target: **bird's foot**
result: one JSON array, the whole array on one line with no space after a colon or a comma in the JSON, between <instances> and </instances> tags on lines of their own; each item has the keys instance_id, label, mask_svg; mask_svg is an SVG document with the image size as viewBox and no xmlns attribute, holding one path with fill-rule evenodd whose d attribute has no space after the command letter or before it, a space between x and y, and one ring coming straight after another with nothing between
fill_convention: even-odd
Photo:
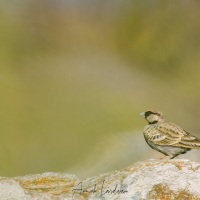
<instances>
[{"instance_id":1,"label":"bird's foot","mask_svg":"<svg viewBox=\"0 0 200 200\"><path fill-rule=\"evenodd\" d=\"M172 156L164 156L160 158L158 159L160 160L168 160L172 158Z\"/></svg>"}]
</instances>

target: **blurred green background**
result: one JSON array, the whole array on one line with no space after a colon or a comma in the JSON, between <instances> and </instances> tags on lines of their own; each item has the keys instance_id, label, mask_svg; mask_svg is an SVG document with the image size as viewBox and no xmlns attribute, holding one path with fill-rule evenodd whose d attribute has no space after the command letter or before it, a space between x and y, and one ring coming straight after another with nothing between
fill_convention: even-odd
<instances>
[{"instance_id":1,"label":"blurred green background","mask_svg":"<svg viewBox=\"0 0 200 200\"><path fill-rule=\"evenodd\" d=\"M148 147L143 138L142 131L146 123L138 114L148 109L157 109L162 111L170 121L177 123L196 136L200 136L200 125L199 121L200 107L200 12L200 1L181 0L172 2L168 1L140 1L130 0L126 1L118 0L113 1L97 0L56 0L31 0L9 1L1 0L0 5L0 23L1 27L0 38L0 120L0 176L14 176L51 171L57 171L74 173L83 177L125 167L137 161L162 156ZM200 151L190 151L185 157L200 162Z\"/></svg>"}]
</instances>

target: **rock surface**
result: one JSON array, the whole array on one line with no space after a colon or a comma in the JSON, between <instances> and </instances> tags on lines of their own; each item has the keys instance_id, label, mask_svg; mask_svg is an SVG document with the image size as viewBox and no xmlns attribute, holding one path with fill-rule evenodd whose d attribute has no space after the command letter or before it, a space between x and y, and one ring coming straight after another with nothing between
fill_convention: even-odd
<instances>
[{"instance_id":1,"label":"rock surface","mask_svg":"<svg viewBox=\"0 0 200 200\"><path fill-rule=\"evenodd\" d=\"M0 179L0 199L3 200L48 200L87 200L85 199L94 200L145 200L174 200L178 199L182 200L195 200L200 199L200 164L186 160L180 160L150 160L136 163L129 167L119 171L114 171L82 180L73 175L61 173L47 173L35 175L29 175L22 177L7 178L2 176Z\"/></svg>"}]
</instances>

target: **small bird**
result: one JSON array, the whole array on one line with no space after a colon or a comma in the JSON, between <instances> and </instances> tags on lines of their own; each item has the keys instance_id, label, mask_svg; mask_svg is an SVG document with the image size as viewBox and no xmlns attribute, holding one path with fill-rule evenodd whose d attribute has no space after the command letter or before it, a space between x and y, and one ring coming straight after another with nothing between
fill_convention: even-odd
<instances>
[{"instance_id":1,"label":"small bird","mask_svg":"<svg viewBox=\"0 0 200 200\"><path fill-rule=\"evenodd\" d=\"M200 149L200 139L192 135L179 126L166 120L162 112L153 110L148 110L150 111L142 112L140 115L145 118L148 123L149 124L145 126L144 131L144 137L148 145L155 150L156 150L162 153L166 156L169 156L170 160L181 154L183 154L192 149Z\"/></svg>"}]
</instances>

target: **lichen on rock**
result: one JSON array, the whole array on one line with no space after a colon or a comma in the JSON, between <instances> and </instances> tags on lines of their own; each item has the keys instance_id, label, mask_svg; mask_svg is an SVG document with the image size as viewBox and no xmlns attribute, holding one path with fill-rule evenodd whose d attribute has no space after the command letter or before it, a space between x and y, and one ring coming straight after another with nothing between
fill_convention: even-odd
<instances>
[{"instance_id":1,"label":"lichen on rock","mask_svg":"<svg viewBox=\"0 0 200 200\"><path fill-rule=\"evenodd\" d=\"M29 175L21 177L8 178L4 177L0 177L0 199L5 200L14 199L37 200L35 199L48 200L87 200L85 199L94 200L98 199L107 200L174 200L178 199L183 200L195 200L200 199L200 164L186 160L149 160L136 163L122 170L110 172L82 180L73 175L62 173L48 173L33 175Z\"/></svg>"}]
</instances>

